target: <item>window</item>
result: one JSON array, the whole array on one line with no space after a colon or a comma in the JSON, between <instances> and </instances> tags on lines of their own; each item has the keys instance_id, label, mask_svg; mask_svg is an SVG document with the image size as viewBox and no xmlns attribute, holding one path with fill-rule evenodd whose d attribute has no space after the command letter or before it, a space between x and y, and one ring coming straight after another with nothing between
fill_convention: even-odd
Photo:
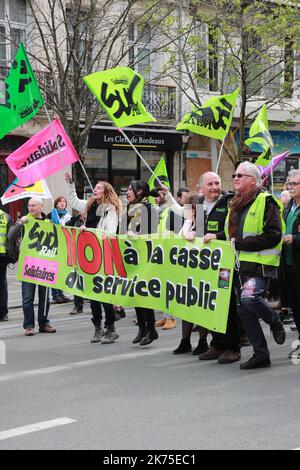
<instances>
[{"instance_id":1,"label":"window","mask_svg":"<svg viewBox=\"0 0 300 470\"><path fill-rule=\"evenodd\" d=\"M198 29L196 39L195 37L196 55L196 75L197 87L207 89L210 91L218 91L219 80L218 73L218 41L214 31L205 24L201 24Z\"/></svg>"},{"instance_id":2,"label":"window","mask_svg":"<svg viewBox=\"0 0 300 470\"><path fill-rule=\"evenodd\" d=\"M26 0L0 0L0 65L9 65L13 60L18 49L19 43L25 41L25 32L27 21Z\"/></svg>"},{"instance_id":3,"label":"window","mask_svg":"<svg viewBox=\"0 0 300 470\"><path fill-rule=\"evenodd\" d=\"M129 27L128 36L130 48L129 51L129 66L135 70L148 82L151 78L151 59L154 60L151 56L152 42L151 30L149 25L137 26L132 23Z\"/></svg>"},{"instance_id":4,"label":"window","mask_svg":"<svg viewBox=\"0 0 300 470\"><path fill-rule=\"evenodd\" d=\"M67 23L67 51L68 61L72 51L72 55L70 61L70 67L73 71L75 65L84 72L86 71L86 61L87 59L86 54L87 50L88 28L88 12L83 11L78 14L74 15L70 9L66 9Z\"/></svg>"},{"instance_id":5,"label":"window","mask_svg":"<svg viewBox=\"0 0 300 470\"><path fill-rule=\"evenodd\" d=\"M247 76L246 80L247 92L248 96L259 95L261 91L262 85L262 43L261 38L252 35L249 39L248 58L246 63L247 71Z\"/></svg>"}]
</instances>

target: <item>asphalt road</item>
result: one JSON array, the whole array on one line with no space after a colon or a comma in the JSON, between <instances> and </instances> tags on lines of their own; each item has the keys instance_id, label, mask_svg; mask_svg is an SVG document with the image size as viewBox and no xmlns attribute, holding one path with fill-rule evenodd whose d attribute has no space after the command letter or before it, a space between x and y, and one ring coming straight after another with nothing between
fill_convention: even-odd
<instances>
[{"instance_id":1,"label":"asphalt road","mask_svg":"<svg viewBox=\"0 0 300 470\"><path fill-rule=\"evenodd\" d=\"M297 405L299 393L299 366L293 364L287 357L292 343L297 337L287 328L287 342L282 346L277 346L267 330L272 360L272 368L252 371L239 371L239 364L219 365L215 362L202 362L190 354L174 356L171 351L179 344L180 326L170 331L161 331L159 340L144 348L131 344L137 328L132 324L133 312L129 311L127 317L116 324L121 337L113 345L90 344L92 329L87 305L84 314L73 317L69 316L70 304L51 307L50 319L57 328L57 334L37 334L33 337L25 337L21 326L22 314L20 309L10 311L10 321L0 324L0 338L6 346L6 364L0 366L1 406L0 435L0 449L158 449L294 449L300 447L299 426L300 411ZM243 360L251 356L251 348L244 348L242 352ZM193 333L193 344L197 344L197 333Z\"/></svg>"}]
</instances>

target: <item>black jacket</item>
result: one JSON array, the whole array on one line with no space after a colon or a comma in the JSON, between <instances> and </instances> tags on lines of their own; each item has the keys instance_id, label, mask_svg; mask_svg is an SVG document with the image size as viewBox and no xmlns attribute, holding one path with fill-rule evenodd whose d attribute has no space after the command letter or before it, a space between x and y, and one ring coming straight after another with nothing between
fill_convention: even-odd
<instances>
[{"instance_id":1,"label":"black jacket","mask_svg":"<svg viewBox=\"0 0 300 470\"><path fill-rule=\"evenodd\" d=\"M223 193L221 198L217 201L208 216L204 210L204 234L211 233L215 234L218 240L226 240L226 237L224 229L229 206L232 199L234 195L233 193ZM200 204L203 204L204 198L200 198Z\"/></svg>"},{"instance_id":2,"label":"black jacket","mask_svg":"<svg viewBox=\"0 0 300 470\"><path fill-rule=\"evenodd\" d=\"M293 278L295 282L300 283L300 213L299 213L293 225L292 231L293 239L292 250L293 248ZM284 221L286 221L289 213L294 202L293 198L287 206L284 211L283 215ZM285 268L284 259L285 249L285 245L283 245L282 258L282 262L281 266L283 275L285 278Z\"/></svg>"},{"instance_id":3,"label":"black jacket","mask_svg":"<svg viewBox=\"0 0 300 470\"><path fill-rule=\"evenodd\" d=\"M158 228L159 220L159 215L157 211L155 206L150 203L146 197L143 200L137 203L131 204L127 206L122 216L121 220L121 224L120 228L119 233L123 234L130 231L136 234L147 234L156 233Z\"/></svg>"}]
</instances>

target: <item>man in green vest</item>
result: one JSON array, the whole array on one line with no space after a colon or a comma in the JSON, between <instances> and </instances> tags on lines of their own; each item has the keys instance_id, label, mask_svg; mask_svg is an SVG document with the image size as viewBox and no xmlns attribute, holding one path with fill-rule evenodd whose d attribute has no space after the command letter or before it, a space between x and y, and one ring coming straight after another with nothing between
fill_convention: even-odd
<instances>
[{"instance_id":1,"label":"man in green vest","mask_svg":"<svg viewBox=\"0 0 300 470\"><path fill-rule=\"evenodd\" d=\"M284 224L281 215L282 208L279 202L270 194L262 190L262 184L259 170L253 163L245 162L240 164L232 176L236 193L232 201L228 217L228 237L236 251L238 271L235 280L235 288L238 299L238 312L248 337L253 347L254 355L247 361L239 365L242 370L270 366L270 356L266 340L259 319L263 320L270 326L271 332L277 344L284 344L286 335L285 331L276 311L269 305L264 296L268 278L277 278L282 245L282 232Z\"/></svg>"},{"instance_id":2,"label":"man in green vest","mask_svg":"<svg viewBox=\"0 0 300 470\"><path fill-rule=\"evenodd\" d=\"M8 319L8 299L7 276L7 252L6 248L7 236L9 228L12 224L12 219L5 212L0 209L0 322L7 321Z\"/></svg>"},{"instance_id":3,"label":"man in green vest","mask_svg":"<svg viewBox=\"0 0 300 470\"><path fill-rule=\"evenodd\" d=\"M35 324L34 313L34 302L36 286L35 284L22 281L22 303L24 319L23 324L26 336L33 336L35 333L34 328ZM12 242L17 240L17 239L24 234L23 225L34 219L47 221L51 223L50 221L43 212L43 203L41 199L37 198L33 198L28 201L28 214L20 219L10 230L8 236ZM44 286L38 285L38 296L39 300L38 305L38 313L39 333L55 333L56 329L50 325L48 317L49 308L50 304L49 299L49 289Z\"/></svg>"},{"instance_id":4,"label":"man in green vest","mask_svg":"<svg viewBox=\"0 0 300 470\"><path fill-rule=\"evenodd\" d=\"M283 238L283 248L282 265L284 272L284 283L288 299L293 312L293 316L300 340L300 170L290 170L287 185L291 198L292 198L286 208L283 215L286 225L285 234ZM297 341L289 355L290 358L295 359L299 362L300 356L300 341Z\"/></svg>"}]
</instances>

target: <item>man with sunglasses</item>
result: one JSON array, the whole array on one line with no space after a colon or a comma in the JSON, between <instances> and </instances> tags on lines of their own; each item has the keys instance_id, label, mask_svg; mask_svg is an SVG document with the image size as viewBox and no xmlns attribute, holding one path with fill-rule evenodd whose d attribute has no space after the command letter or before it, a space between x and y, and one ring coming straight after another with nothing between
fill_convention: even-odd
<instances>
[{"instance_id":1,"label":"man with sunglasses","mask_svg":"<svg viewBox=\"0 0 300 470\"><path fill-rule=\"evenodd\" d=\"M228 219L228 237L235 249L237 257L237 273L234 282L238 303L237 309L243 325L254 350L254 355L247 361L241 364L240 368L244 370L270 366L270 356L266 340L259 319L263 320L270 326L271 332L277 344L283 344L286 336L285 331L276 311L269 305L265 298L265 291L268 278L277 278L282 244L282 229L283 225L280 203L271 195L263 190L259 169L253 163L243 162L238 167L233 177L234 188L236 192L231 204Z\"/></svg>"},{"instance_id":2,"label":"man with sunglasses","mask_svg":"<svg viewBox=\"0 0 300 470\"><path fill-rule=\"evenodd\" d=\"M294 319L300 339L300 252L300 170L290 170L287 184L286 185L292 198L286 208L283 215L286 225L285 234L283 238L283 242L282 265L284 273L284 278L285 286L289 302L293 312ZM289 357L292 358L300 359L300 343L290 352Z\"/></svg>"}]
</instances>

